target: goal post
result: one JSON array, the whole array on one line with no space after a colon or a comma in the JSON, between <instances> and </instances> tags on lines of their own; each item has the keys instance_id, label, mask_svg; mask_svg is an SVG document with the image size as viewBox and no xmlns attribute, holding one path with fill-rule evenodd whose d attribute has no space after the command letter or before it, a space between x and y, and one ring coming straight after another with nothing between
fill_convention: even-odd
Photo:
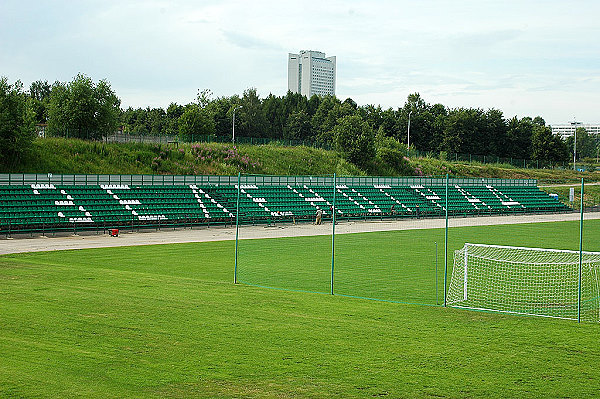
<instances>
[{"instance_id":1,"label":"goal post","mask_svg":"<svg viewBox=\"0 0 600 399\"><path fill-rule=\"evenodd\" d=\"M600 322L600 252L585 252L565 250L518 247L466 243L463 248L454 252L454 265L447 300L449 306L471 309L577 320L580 312L581 320L585 321ZM581 255L581 274L580 271L580 253ZM581 299L578 295L581 288Z\"/></svg>"}]
</instances>

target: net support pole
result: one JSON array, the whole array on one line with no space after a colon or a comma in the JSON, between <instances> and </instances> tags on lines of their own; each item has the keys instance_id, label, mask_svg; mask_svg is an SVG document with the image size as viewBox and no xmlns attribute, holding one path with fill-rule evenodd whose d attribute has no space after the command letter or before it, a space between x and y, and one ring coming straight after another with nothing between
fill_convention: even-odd
<instances>
[{"instance_id":1,"label":"net support pole","mask_svg":"<svg viewBox=\"0 0 600 399\"><path fill-rule=\"evenodd\" d=\"M237 277L238 255L238 250L239 228L239 212L240 196L241 184L240 186L241 178L241 173L238 173L237 186L236 212L236 236L235 240L234 273L234 284L237 284Z\"/></svg>"},{"instance_id":2,"label":"net support pole","mask_svg":"<svg viewBox=\"0 0 600 399\"><path fill-rule=\"evenodd\" d=\"M463 299L465 302L468 298L468 247L469 246L465 245L464 250L464 258L463 285Z\"/></svg>"},{"instance_id":3,"label":"net support pole","mask_svg":"<svg viewBox=\"0 0 600 399\"><path fill-rule=\"evenodd\" d=\"M435 285L436 301L436 305L439 305L438 296L438 244L436 240L435 245Z\"/></svg>"},{"instance_id":4,"label":"net support pole","mask_svg":"<svg viewBox=\"0 0 600 399\"><path fill-rule=\"evenodd\" d=\"M449 174L446 174L445 191L445 235L444 258L444 307L448 306L447 305L447 283L448 261L448 194Z\"/></svg>"},{"instance_id":5,"label":"net support pole","mask_svg":"<svg viewBox=\"0 0 600 399\"><path fill-rule=\"evenodd\" d=\"M334 276L335 254L335 232L336 210L336 175L334 172L333 179L333 191L332 214L332 247L331 254L332 252L331 263L331 295L334 295Z\"/></svg>"},{"instance_id":6,"label":"net support pole","mask_svg":"<svg viewBox=\"0 0 600 399\"><path fill-rule=\"evenodd\" d=\"M582 177L581 182L581 187L580 210L580 226L579 249L579 268L578 291L578 322L581 323L581 308L582 286L582 250L583 228L583 219L584 211L583 213L584 201L584 180Z\"/></svg>"}]
</instances>

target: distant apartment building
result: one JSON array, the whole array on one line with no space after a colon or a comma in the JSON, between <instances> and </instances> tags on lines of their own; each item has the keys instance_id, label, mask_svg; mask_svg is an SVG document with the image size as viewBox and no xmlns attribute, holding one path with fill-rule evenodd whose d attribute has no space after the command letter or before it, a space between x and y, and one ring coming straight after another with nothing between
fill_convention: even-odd
<instances>
[{"instance_id":1,"label":"distant apartment building","mask_svg":"<svg viewBox=\"0 0 600 399\"><path fill-rule=\"evenodd\" d=\"M552 133L558 135L564 139L568 137L573 136L577 128L585 128L586 132L591 135L600 135L600 124L586 124L579 122L571 122L567 124L561 124L551 125Z\"/></svg>"},{"instance_id":2,"label":"distant apartment building","mask_svg":"<svg viewBox=\"0 0 600 399\"><path fill-rule=\"evenodd\" d=\"M288 53L288 90L294 93L299 93L309 98L313 95L325 96L328 95L335 95L336 75L336 56L325 57L325 53L317 51L308 50L304 50L297 54Z\"/></svg>"}]
</instances>

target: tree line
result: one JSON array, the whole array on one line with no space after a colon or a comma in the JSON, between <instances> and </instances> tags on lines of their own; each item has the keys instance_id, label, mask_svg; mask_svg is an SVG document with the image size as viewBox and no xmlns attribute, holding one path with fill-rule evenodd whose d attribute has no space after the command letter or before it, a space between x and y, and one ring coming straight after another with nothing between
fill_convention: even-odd
<instances>
[{"instance_id":1,"label":"tree line","mask_svg":"<svg viewBox=\"0 0 600 399\"><path fill-rule=\"evenodd\" d=\"M310 98L290 92L283 96L269 95L261 99L254 88L246 89L242 95L214 97L208 89L198 92L196 100L185 105L172 103L166 108L120 108L121 102L107 80L95 82L87 75L79 74L70 82L35 81L26 92L21 83L10 84L3 77L0 86L1 113L13 107L12 118L21 120L21 129L15 123L2 125L2 144L13 133L22 140L13 139L13 147L23 146L24 131L33 131L31 124L47 124L47 135L100 139L121 129L126 133L142 135L176 135L189 142L195 135L231 136L234 109L236 116L236 136L275 139L301 140L337 149L360 166L373 156L378 148L399 148L408 144L408 127L410 118L410 147L425 153L460 153L535 160L548 164L568 162L572 157L573 139L565 141L553 134L541 117L506 118L499 109L463 108L452 108L439 104L429 104L417 93L409 95L403 106L396 109L372 105L359 106L350 98L343 101L333 96L314 96ZM597 140L580 130L577 137L578 157L595 156L597 151ZM1 156L14 162L20 152L14 148Z\"/></svg>"}]
</instances>

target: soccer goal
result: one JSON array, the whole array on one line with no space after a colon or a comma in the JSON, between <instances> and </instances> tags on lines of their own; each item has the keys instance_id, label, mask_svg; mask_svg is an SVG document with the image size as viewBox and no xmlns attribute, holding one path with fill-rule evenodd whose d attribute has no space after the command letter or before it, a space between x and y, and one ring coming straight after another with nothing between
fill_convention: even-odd
<instances>
[{"instance_id":1,"label":"soccer goal","mask_svg":"<svg viewBox=\"0 0 600 399\"><path fill-rule=\"evenodd\" d=\"M581 252L581 276L580 272L580 252L576 251L517 247L466 243L463 248L454 252L454 265L450 285L447 296L447 304L454 307L577 320L580 314L581 320L596 322L600 322L600 286L599 282L600 252Z\"/></svg>"}]
</instances>

